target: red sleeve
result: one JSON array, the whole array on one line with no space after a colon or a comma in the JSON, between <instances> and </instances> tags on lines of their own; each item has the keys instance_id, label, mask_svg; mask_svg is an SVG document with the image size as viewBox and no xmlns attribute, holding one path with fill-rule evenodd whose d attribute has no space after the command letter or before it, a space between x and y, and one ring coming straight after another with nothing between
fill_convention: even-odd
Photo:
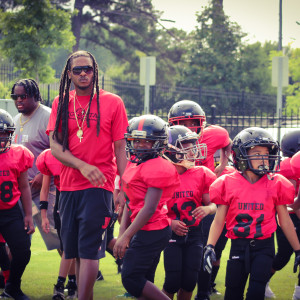
<instances>
[{"instance_id":1,"label":"red sleeve","mask_svg":"<svg viewBox=\"0 0 300 300\"><path fill-rule=\"evenodd\" d=\"M225 176L222 176L218 178L210 185L209 191L210 201L216 204L229 205L229 203L225 200L227 199L223 199L223 195L225 195L224 189L225 187L224 180Z\"/></svg>"},{"instance_id":2,"label":"red sleeve","mask_svg":"<svg viewBox=\"0 0 300 300\"><path fill-rule=\"evenodd\" d=\"M295 189L292 183L287 179L281 175L280 174L276 174L276 183L277 193L277 197L275 205L280 205L291 204L294 202L295 190Z\"/></svg>"},{"instance_id":3,"label":"red sleeve","mask_svg":"<svg viewBox=\"0 0 300 300\"><path fill-rule=\"evenodd\" d=\"M26 147L22 146L23 151L22 160L22 164L20 164L20 168L19 170L20 172L24 172L28 170L30 168L32 168L34 160L34 156L32 152L28 149Z\"/></svg>"},{"instance_id":4,"label":"red sleeve","mask_svg":"<svg viewBox=\"0 0 300 300\"><path fill-rule=\"evenodd\" d=\"M46 131L46 134L49 135L50 131L54 131L56 121L57 111L59 96L56 96L54 100L52 106L52 108L48 124Z\"/></svg>"},{"instance_id":5,"label":"red sleeve","mask_svg":"<svg viewBox=\"0 0 300 300\"><path fill-rule=\"evenodd\" d=\"M291 160L291 167L294 175L298 178L300 178L300 151L299 151L295 154L294 155Z\"/></svg>"},{"instance_id":6,"label":"red sleeve","mask_svg":"<svg viewBox=\"0 0 300 300\"><path fill-rule=\"evenodd\" d=\"M42 174L51 176L52 175L49 169L46 164L46 152L49 151L50 151L50 149L46 149L38 156L36 161L36 165L38 169Z\"/></svg>"},{"instance_id":7,"label":"red sleeve","mask_svg":"<svg viewBox=\"0 0 300 300\"><path fill-rule=\"evenodd\" d=\"M204 179L205 183L204 184L203 194L209 193L209 188L211 185L216 179L217 178L214 172L213 172L209 169L206 167L202 167L204 170L204 176L205 174Z\"/></svg>"},{"instance_id":8,"label":"red sleeve","mask_svg":"<svg viewBox=\"0 0 300 300\"><path fill-rule=\"evenodd\" d=\"M292 179L296 181L297 181L298 177L293 173L291 165L291 158L287 158L281 162L280 165L280 170L279 174L280 174L286 178L288 179Z\"/></svg>"}]
</instances>

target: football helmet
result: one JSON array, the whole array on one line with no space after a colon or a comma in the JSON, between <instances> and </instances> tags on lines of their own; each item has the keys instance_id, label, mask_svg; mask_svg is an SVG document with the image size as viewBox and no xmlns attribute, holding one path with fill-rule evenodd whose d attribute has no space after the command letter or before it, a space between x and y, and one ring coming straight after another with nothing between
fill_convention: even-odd
<instances>
[{"instance_id":1,"label":"football helmet","mask_svg":"<svg viewBox=\"0 0 300 300\"><path fill-rule=\"evenodd\" d=\"M279 163L280 163L279 146L278 142L273 138L271 134L264 129L256 127L252 127L243 130L234 138L232 146L232 151L233 163L236 169L240 171L250 170L254 173L258 175L263 175L267 173L274 172L278 171ZM269 155L248 155L247 151L256 146L260 146L269 148ZM258 168L260 169L254 169L251 163L251 159L259 160L263 161L263 165ZM268 165L264 163L268 159Z\"/></svg>"},{"instance_id":2,"label":"football helmet","mask_svg":"<svg viewBox=\"0 0 300 300\"><path fill-rule=\"evenodd\" d=\"M160 118L156 116L152 115L141 115L143 116L135 117L130 120L128 128L125 134L126 146L127 159L132 162L137 163L141 163L156 157L161 156L166 147L168 143L168 129L167 131L168 124ZM154 141L151 149L142 148L134 149L134 142L136 139L139 140L143 139L146 140Z\"/></svg>"},{"instance_id":3,"label":"football helmet","mask_svg":"<svg viewBox=\"0 0 300 300\"><path fill-rule=\"evenodd\" d=\"M282 137L281 144L281 149L283 156L288 157L292 157L296 152L300 151L300 129L296 129L298 130L288 132Z\"/></svg>"},{"instance_id":4,"label":"football helmet","mask_svg":"<svg viewBox=\"0 0 300 300\"><path fill-rule=\"evenodd\" d=\"M192 131L188 128L184 126L180 125L177 125L169 127L169 132L168 147L164 153L164 157L171 162L176 165L181 165L188 169L195 166L195 161L200 160L204 160L207 155L207 148L206 144L201 144L198 142L199 136L198 134ZM183 145L191 142L192 146L186 147Z\"/></svg>"},{"instance_id":5,"label":"football helmet","mask_svg":"<svg viewBox=\"0 0 300 300\"><path fill-rule=\"evenodd\" d=\"M177 102L173 105L169 111L168 116L168 121L171 126L174 125L180 125L179 121L184 120L194 120L200 123L195 126L191 127L188 127L193 131L195 130L199 135L201 137L203 133L203 130L206 124L206 120L205 113L199 104L193 101L189 100L182 100Z\"/></svg>"},{"instance_id":6,"label":"football helmet","mask_svg":"<svg viewBox=\"0 0 300 300\"><path fill-rule=\"evenodd\" d=\"M4 153L4 152L8 151L11 145L12 137L14 133L15 129L14 123L12 118L10 114L6 111L2 109L0 109L0 135L1 133L0 140L0 153Z\"/></svg>"}]
</instances>

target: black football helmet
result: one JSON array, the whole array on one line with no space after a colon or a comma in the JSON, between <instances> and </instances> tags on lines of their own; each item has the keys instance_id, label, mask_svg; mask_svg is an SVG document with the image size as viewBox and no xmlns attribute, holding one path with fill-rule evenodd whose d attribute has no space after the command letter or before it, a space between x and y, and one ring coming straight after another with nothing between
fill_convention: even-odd
<instances>
[{"instance_id":1,"label":"black football helmet","mask_svg":"<svg viewBox=\"0 0 300 300\"><path fill-rule=\"evenodd\" d=\"M279 146L278 142L274 139L270 133L264 129L256 127L252 127L243 130L234 138L232 146L232 152L233 162L236 169L240 171L250 170L254 173L258 175L263 175L267 173L279 171L280 158L279 151ZM261 155L248 155L247 151L254 146L258 146L267 147L269 150L269 156ZM250 159L255 159L263 161L268 160L268 165L264 163L259 169L253 169Z\"/></svg>"},{"instance_id":2,"label":"black football helmet","mask_svg":"<svg viewBox=\"0 0 300 300\"><path fill-rule=\"evenodd\" d=\"M168 142L168 129L167 131L168 124L160 118L156 116L152 115L141 115L143 116L135 117L130 120L127 132L125 135L126 143L126 147L127 159L132 162L137 163L141 163L153 158L155 158L162 155L163 152L167 146ZM151 149L134 149L134 139L142 139L154 141L154 143Z\"/></svg>"},{"instance_id":3,"label":"black football helmet","mask_svg":"<svg viewBox=\"0 0 300 300\"><path fill-rule=\"evenodd\" d=\"M288 157L292 157L296 152L300 151L300 129L298 129L296 130L287 132L282 138L281 143L281 149L283 156Z\"/></svg>"},{"instance_id":4,"label":"black football helmet","mask_svg":"<svg viewBox=\"0 0 300 300\"><path fill-rule=\"evenodd\" d=\"M173 163L177 165L181 165L188 169L195 166L195 161L202 160L206 159L207 153L207 148L206 144L201 144L198 142L199 136L198 134L192 131L188 128L184 126L180 125L177 125L169 127L169 132L168 147L164 153L164 157ZM193 145L189 147L182 146L187 143L192 143Z\"/></svg>"},{"instance_id":5,"label":"black football helmet","mask_svg":"<svg viewBox=\"0 0 300 300\"><path fill-rule=\"evenodd\" d=\"M0 153L4 153L4 152L8 151L11 145L12 137L14 133L15 129L14 123L12 118L10 114L6 111L2 109L0 109L0 134L3 135L3 133L6 135L2 136L0 136Z\"/></svg>"},{"instance_id":6,"label":"black football helmet","mask_svg":"<svg viewBox=\"0 0 300 300\"><path fill-rule=\"evenodd\" d=\"M195 130L199 135L201 137L203 133L203 130L206 124L206 120L205 113L199 104L193 101L189 100L182 100L177 102L173 105L169 111L168 116L168 121L171 126L174 125L180 125L178 121L185 120L195 120L200 123L197 126L193 127L189 127L192 131Z\"/></svg>"}]
</instances>

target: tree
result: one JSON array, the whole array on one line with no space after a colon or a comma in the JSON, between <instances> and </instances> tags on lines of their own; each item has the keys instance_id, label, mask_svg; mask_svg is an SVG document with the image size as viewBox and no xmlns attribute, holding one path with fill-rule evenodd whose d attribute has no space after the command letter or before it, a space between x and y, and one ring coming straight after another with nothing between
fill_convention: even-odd
<instances>
[{"instance_id":1,"label":"tree","mask_svg":"<svg viewBox=\"0 0 300 300\"><path fill-rule=\"evenodd\" d=\"M54 79L54 70L50 67L49 54L44 50L48 47L52 47L56 48L61 47L70 50L74 43L74 37L71 31L70 20L71 14L61 9L57 9L51 5L49 0L19 0L17 1L8 1L6 6L2 4L6 2L1 0L0 7L7 9L0 12L0 27L1 35L0 46L3 54L10 59L14 63L15 67L21 70L23 76L33 77L42 82L48 82Z\"/></svg>"},{"instance_id":2,"label":"tree","mask_svg":"<svg viewBox=\"0 0 300 300\"><path fill-rule=\"evenodd\" d=\"M229 19L224 13L222 1L218 0L211 0L209 4L197 18L199 24L195 32L191 34L191 40L188 51L185 58L186 66L183 70L181 84L196 87L202 86L230 90L238 90L238 84L236 80L237 76L237 61L238 61L242 44L241 40L246 34L242 33L239 25L229 21Z\"/></svg>"}]
</instances>

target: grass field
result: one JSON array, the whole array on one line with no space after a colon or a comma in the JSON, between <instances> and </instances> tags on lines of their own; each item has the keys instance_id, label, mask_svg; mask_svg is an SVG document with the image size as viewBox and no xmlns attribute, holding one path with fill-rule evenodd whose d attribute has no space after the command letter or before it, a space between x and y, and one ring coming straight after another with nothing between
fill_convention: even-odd
<instances>
[{"instance_id":1,"label":"grass field","mask_svg":"<svg viewBox=\"0 0 300 300\"><path fill-rule=\"evenodd\" d=\"M47 250L37 229L32 239L32 255L29 263L23 276L22 285L22 289L32 300L39 299L45 300L52 298L53 286L56 283L59 267L60 258L57 251L47 251ZM106 258L101 260L100 268L104 277L104 281L99 281L95 283L94 292L94 300L121 299L123 298L116 298L117 295L123 294L125 290L122 285L120 275L117 274L117 266L111 256L107 254ZM274 275L270 285L273 291L277 295L276 300L287 300L292 299L295 284L297 281L297 275L291 272L294 259L293 256L288 265L281 271ZM216 281L218 290L224 295L224 284L226 264L229 252L230 242L228 242L226 248L223 253L221 267ZM160 288L162 288L164 277L163 261L161 260L156 273L155 284ZM223 296L212 296L211 299L223 299Z\"/></svg>"}]
</instances>

